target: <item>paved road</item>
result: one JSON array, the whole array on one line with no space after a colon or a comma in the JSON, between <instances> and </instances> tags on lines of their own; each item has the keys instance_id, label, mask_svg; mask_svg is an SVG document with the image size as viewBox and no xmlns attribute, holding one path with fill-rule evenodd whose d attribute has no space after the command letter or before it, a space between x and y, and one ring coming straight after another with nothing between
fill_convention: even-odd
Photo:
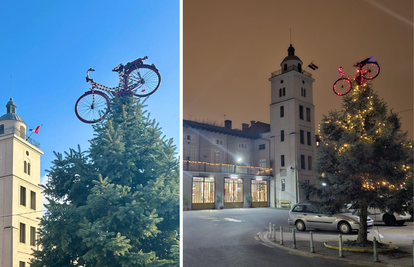
<instances>
[{"instance_id":1,"label":"paved road","mask_svg":"<svg viewBox=\"0 0 414 267\"><path fill-rule=\"evenodd\" d=\"M183 212L183 266L186 267L237 266L258 266L262 267L271 266L295 267L306 266L349 266L349 262L342 262L337 260L303 255L276 248L268 245L259 240L259 233L268 230L269 222L287 228L287 210L267 208L257 208L255 209L229 209L219 210L189 211ZM331 232L331 236L337 236L338 232Z\"/></svg>"}]
</instances>

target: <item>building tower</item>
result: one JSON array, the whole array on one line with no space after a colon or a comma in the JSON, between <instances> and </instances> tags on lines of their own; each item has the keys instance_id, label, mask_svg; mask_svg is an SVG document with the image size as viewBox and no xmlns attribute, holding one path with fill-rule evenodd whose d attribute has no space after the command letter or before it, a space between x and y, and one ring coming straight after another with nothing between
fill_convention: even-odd
<instances>
[{"instance_id":1,"label":"building tower","mask_svg":"<svg viewBox=\"0 0 414 267\"><path fill-rule=\"evenodd\" d=\"M40 221L42 206L42 193L40 185L40 158L43 153L39 148L39 144L33 140L26 138L26 132L27 126L21 117L16 114L16 105L11 98L6 107L7 113L0 117L0 267L23 267L28 266L33 253L32 249L36 249L36 234Z\"/></svg>"},{"instance_id":2,"label":"building tower","mask_svg":"<svg viewBox=\"0 0 414 267\"><path fill-rule=\"evenodd\" d=\"M288 206L305 200L306 197L302 191L299 182L308 182L313 183L314 180L312 168L312 163L315 158L314 154L315 144L315 136L313 94L312 85L314 81L311 74L303 70L302 61L294 54L295 50L291 44L288 50L288 56L284 58L280 65L282 69L272 73L270 80L271 84L270 127L270 134L272 138L273 148L272 158L274 174L273 184L271 186L271 202L280 207Z\"/></svg>"}]
</instances>

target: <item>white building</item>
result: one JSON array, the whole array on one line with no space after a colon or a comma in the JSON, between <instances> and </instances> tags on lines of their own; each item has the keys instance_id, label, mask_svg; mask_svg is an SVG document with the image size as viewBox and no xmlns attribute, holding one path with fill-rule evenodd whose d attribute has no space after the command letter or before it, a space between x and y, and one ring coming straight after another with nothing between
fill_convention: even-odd
<instances>
[{"instance_id":1,"label":"white building","mask_svg":"<svg viewBox=\"0 0 414 267\"><path fill-rule=\"evenodd\" d=\"M6 106L7 110L6 114L0 117L0 241L0 267L23 267L28 266L33 253L32 249L36 249L36 236L42 214L42 193L40 185L40 156L44 154L39 148L39 144L33 140L26 137L27 124L16 113L16 104L10 99Z\"/></svg>"},{"instance_id":2,"label":"white building","mask_svg":"<svg viewBox=\"0 0 414 267\"><path fill-rule=\"evenodd\" d=\"M184 121L183 134L183 193L184 197L191 196L191 209L208 209L220 207L216 196L224 195L224 208L239 207L247 207L246 196L251 193L253 200L253 207L265 206L276 207L288 207L295 203L303 201L307 198L300 187L300 182L314 183L312 164L315 157L315 131L312 78L311 74L302 70L302 61L293 54L295 50L291 44L288 50L288 56L284 58L280 65L282 69L272 73L271 78L270 124L252 121L250 127L247 123L242 125L242 130L232 129L230 121L226 121L224 127L191 121Z\"/></svg>"}]
</instances>

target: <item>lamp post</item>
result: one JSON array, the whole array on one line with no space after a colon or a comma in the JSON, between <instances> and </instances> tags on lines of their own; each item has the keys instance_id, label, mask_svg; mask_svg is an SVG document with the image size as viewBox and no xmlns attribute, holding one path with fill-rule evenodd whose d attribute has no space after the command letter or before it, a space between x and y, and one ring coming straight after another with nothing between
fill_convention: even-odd
<instances>
[{"instance_id":1,"label":"lamp post","mask_svg":"<svg viewBox=\"0 0 414 267\"><path fill-rule=\"evenodd\" d=\"M5 229L9 229L10 227L11 231L11 248L10 246L11 252L11 257L10 262L11 260L11 265L9 266L13 267L13 229L19 229L13 226L7 226L3 228Z\"/></svg>"}]
</instances>

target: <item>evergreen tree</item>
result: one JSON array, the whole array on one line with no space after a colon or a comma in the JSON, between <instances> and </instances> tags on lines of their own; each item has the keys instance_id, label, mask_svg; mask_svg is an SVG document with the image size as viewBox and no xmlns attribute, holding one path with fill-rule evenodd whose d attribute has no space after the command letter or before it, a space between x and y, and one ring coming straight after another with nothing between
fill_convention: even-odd
<instances>
[{"instance_id":1,"label":"evergreen tree","mask_svg":"<svg viewBox=\"0 0 414 267\"><path fill-rule=\"evenodd\" d=\"M90 142L90 148L87 152L71 149L63 155L55 152L56 157L48 173L49 180L44 188L44 193L49 201L46 214L42 218L38 239L38 243L43 249L34 252L35 257L31 266L140 266L179 266L179 165L172 140L166 140L157 124L144 111L144 105L135 97L114 97L111 103L111 112L102 123L94 125L94 137Z\"/></svg>"},{"instance_id":2,"label":"evergreen tree","mask_svg":"<svg viewBox=\"0 0 414 267\"><path fill-rule=\"evenodd\" d=\"M400 120L397 114L388 111L386 103L374 93L370 83L363 86L354 85L354 89L343 98L342 111L330 111L328 116L324 116L320 129L321 143L317 150L317 159L314 166L315 176L317 183L308 187L304 185L315 198L320 199L314 202L325 212L329 213L338 212L345 204L352 203L360 217L360 226L357 240L362 243L367 242L367 207L374 207L384 211L390 211L399 213L403 212L403 204L413 197L412 171L409 162L412 151L412 142L407 139L407 133L402 131Z\"/></svg>"}]
</instances>

